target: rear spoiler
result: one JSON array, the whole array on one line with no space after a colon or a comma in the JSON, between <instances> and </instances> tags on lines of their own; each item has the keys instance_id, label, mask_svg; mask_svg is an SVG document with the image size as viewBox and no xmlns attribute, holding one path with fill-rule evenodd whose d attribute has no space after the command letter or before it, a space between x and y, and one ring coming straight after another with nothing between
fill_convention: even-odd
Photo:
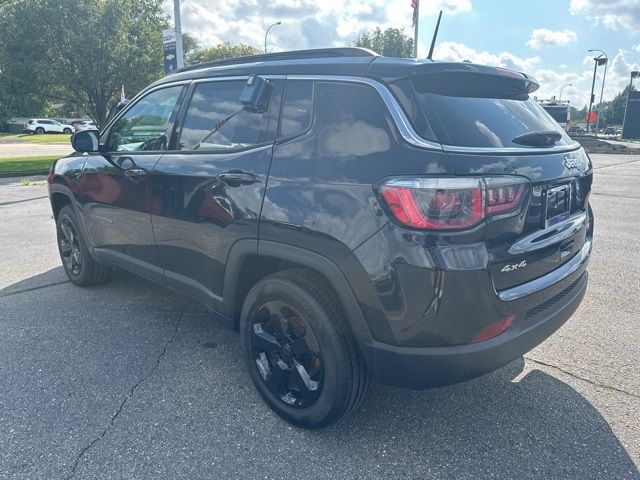
<instances>
[{"instance_id":1,"label":"rear spoiler","mask_svg":"<svg viewBox=\"0 0 640 480\"><path fill-rule=\"evenodd\" d=\"M417 91L436 93L451 96L476 96L500 98L516 98L527 97L531 93L539 89L539 84L535 79L523 73L501 67L494 67L463 62L436 62L425 60L384 59L386 57L380 57L372 62L368 73L389 82L410 78Z\"/></svg>"}]
</instances>

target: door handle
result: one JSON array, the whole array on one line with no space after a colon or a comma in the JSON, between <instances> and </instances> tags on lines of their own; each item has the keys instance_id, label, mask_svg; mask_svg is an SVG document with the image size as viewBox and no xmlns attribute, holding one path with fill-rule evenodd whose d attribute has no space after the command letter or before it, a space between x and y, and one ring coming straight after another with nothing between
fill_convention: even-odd
<instances>
[{"instance_id":1,"label":"door handle","mask_svg":"<svg viewBox=\"0 0 640 480\"><path fill-rule=\"evenodd\" d=\"M231 187L244 185L248 185L252 184L256 182L256 175L240 170L236 170L234 169L217 175L216 177L219 181L224 183Z\"/></svg>"},{"instance_id":2,"label":"door handle","mask_svg":"<svg viewBox=\"0 0 640 480\"><path fill-rule=\"evenodd\" d=\"M128 178L132 180L136 180L145 177L147 173L144 169L138 168L131 168L127 170L124 173Z\"/></svg>"}]
</instances>

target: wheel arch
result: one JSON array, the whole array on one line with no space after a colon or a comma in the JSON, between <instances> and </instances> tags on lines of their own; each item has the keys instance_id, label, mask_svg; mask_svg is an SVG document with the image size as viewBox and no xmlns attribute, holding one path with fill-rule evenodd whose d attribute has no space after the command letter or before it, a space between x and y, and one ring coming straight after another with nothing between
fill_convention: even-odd
<instances>
[{"instance_id":1,"label":"wheel arch","mask_svg":"<svg viewBox=\"0 0 640 480\"><path fill-rule=\"evenodd\" d=\"M53 191L50 196L50 201L54 218L56 220L61 209L66 205L71 205L73 209L73 203L71 197L66 193L59 191Z\"/></svg>"},{"instance_id":2,"label":"wheel arch","mask_svg":"<svg viewBox=\"0 0 640 480\"><path fill-rule=\"evenodd\" d=\"M292 268L306 268L319 274L336 295L353 333L358 342L371 340L371 336L360 306L350 285L343 273L335 263L324 256L306 249L276 242L251 240L243 240L236 243L232 249L228 258L223 287L223 295L227 309L226 315L238 321L245 296L255 283L269 274Z\"/></svg>"}]
</instances>

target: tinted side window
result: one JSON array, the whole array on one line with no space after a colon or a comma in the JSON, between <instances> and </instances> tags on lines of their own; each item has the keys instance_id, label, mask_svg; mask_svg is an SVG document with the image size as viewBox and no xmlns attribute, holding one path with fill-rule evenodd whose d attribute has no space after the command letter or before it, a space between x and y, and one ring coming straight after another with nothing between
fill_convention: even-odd
<instances>
[{"instance_id":1,"label":"tinted side window","mask_svg":"<svg viewBox=\"0 0 640 480\"><path fill-rule=\"evenodd\" d=\"M137 102L115 123L111 129L108 145L109 151L149 151L166 150L168 141L166 132L183 86L175 86L153 91Z\"/></svg>"},{"instance_id":2,"label":"tinted side window","mask_svg":"<svg viewBox=\"0 0 640 480\"><path fill-rule=\"evenodd\" d=\"M311 122L313 102L313 90L314 86L313 81L295 80L293 81L287 81L283 102L280 132L280 137L288 137L302 133L307 130Z\"/></svg>"},{"instance_id":3,"label":"tinted side window","mask_svg":"<svg viewBox=\"0 0 640 480\"><path fill-rule=\"evenodd\" d=\"M197 84L186 114L177 148L181 150L224 150L244 148L260 143L265 140L263 133L267 130L268 118L268 112L251 112L244 110L239 100L246 81L222 81Z\"/></svg>"}]
</instances>

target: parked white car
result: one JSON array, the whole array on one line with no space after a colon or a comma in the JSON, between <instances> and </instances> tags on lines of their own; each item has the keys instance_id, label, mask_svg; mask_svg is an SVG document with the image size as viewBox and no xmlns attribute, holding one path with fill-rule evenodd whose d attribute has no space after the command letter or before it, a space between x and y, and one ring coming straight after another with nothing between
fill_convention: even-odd
<instances>
[{"instance_id":1,"label":"parked white car","mask_svg":"<svg viewBox=\"0 0 640 480\"><path fill-rule=\"evenodd\" d=\"M62 133L69 134L73 133L73 129L71 125L63 124L54 120L46 119L30 119L24 126L23 132L40 134L53 132L58 133Z\"/></svg>"},{"instance_id":2,"label":"parked white car","mask_svg":"<svg viewBox=\"0 0 640 480\"><path fill-rule=\"evenodd\" d=\"M74 126L76 131L89 130L98 130L98 128L96 124L92 121L80 121L82 122L75 123Z\"/></svg>"}]
</instances>

